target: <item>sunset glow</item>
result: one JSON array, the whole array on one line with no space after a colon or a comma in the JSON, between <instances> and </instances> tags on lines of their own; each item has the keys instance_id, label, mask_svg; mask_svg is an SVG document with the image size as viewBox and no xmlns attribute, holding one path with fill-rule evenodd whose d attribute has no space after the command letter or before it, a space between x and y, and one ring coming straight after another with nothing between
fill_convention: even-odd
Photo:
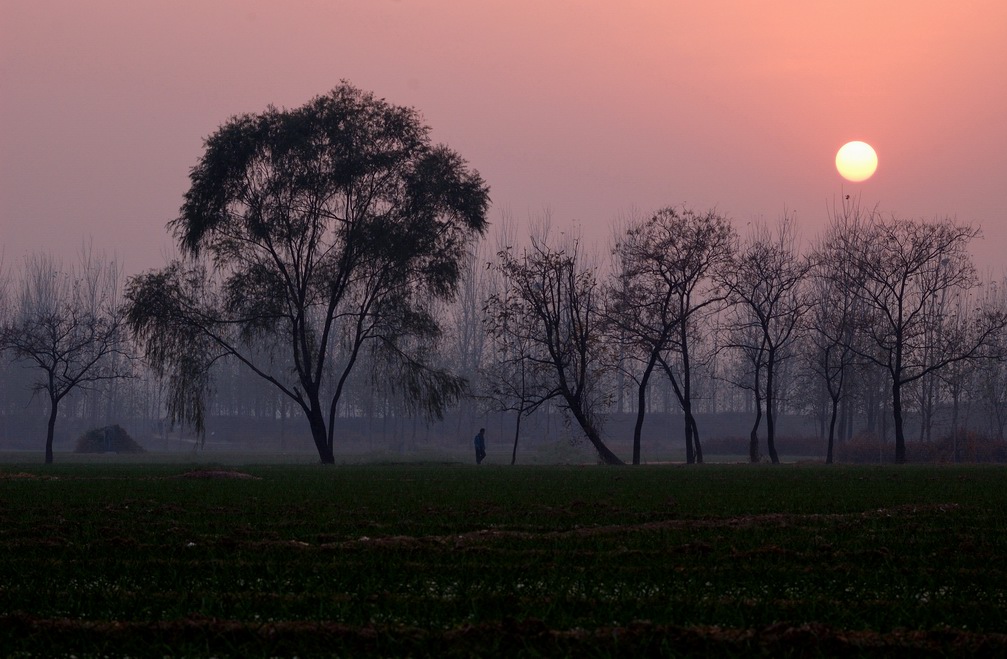
<instances>
[{"instance_id":1,"label":"sunset glow","mask_svg":"<svg viewBox=\"0 0 1007 659\"><path fill-rule=\"evenodd\" d=\"M290 3L175 0L6 0L0 3L0 229L6 264L40 248L72 256L84 240L124 256L129 272L160 264L174 243L164 225L177 216L189 173L206 137L231 116L277 107L297 107L345 80L396 104L415 107L433 129L433 139L457 149L491 186L491 234L508 212L525 236L527 220L548 210L558 229L577 221L587 242L605 244L618 217L677 204L719 209L741 223L793 210L808 237L825 226L825 201L842 192L832 157L843 142L868 136L882 151L884 177L873 176L866 202L909 217L951 214L984 225L983 249L993 257L1007 249L1005 165L1007 88L1002 79L1007 66L1007 3L991 0L953 4L868 1L757 3L735 0L713 3L424 0L420 1L362 0Z\"/></svg>"}]
</instances>

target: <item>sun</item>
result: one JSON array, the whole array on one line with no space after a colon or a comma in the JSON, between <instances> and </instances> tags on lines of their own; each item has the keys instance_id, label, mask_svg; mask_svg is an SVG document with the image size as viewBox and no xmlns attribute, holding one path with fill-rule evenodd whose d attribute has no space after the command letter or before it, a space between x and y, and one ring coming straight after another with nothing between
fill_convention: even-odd
<instances>
[{"instance_id":1,"label":"sun","mask_svg":"<svg viewBox=\"0 0 1007 659\"><path fill-rule=\"evenodd\" d=\"M877 155L874 149L867 143L860 141L852 141L843 145L836 154L835 162L838 172L846 179L852 182L860 182L868 179L875 173L878 163Z\"/></svg>"}]
</instances>

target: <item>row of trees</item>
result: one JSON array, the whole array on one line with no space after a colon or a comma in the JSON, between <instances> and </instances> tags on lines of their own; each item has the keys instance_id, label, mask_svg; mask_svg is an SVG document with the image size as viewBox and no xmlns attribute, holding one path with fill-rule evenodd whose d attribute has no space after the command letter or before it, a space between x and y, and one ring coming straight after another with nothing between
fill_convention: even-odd
<instances>
[{"instance_id":1,"label":"row of trees","mask_svg":"<svg viewBox=\"0 0 1007 659\"><path fill-rule=\"evenodd\" d=\"M466 408L473 398L492 408L516 411L514 461L523 417L542 409L564 409L605 459L618 460L604 435L604 418L615 410L635 413L632 461L641 461L643 418L653 403L667 413L670 402L657 392L669 391L682 414L688 461L704 460L695 409L751 413L750 456L760 459L758 432L764 426L769 457L776 460L775 418L781 411L819 417L828 440L827 459L831 462L835 438L852 434L854 410L866 420L868 430L884 429L883 408L898 432L897 412L911 406L925 440L941 407L949 408L953 435L958 435L959 419L977 411L988 420L987 433L1003 438L1005 382L1001 290L991 284L979 286L966 254L955 269L952 246L965 244L975 232L952 223L898 222L847 206L809 254L790 259L790 268L780 254L796 254L793 223L785 219L773 231L759 226L743 241L722 216L667 208L622 230L609 269L585 258L576 239L551 248L548 231L540 226L527 249L517 249L514 226L505 222L490 269L475 253L468 255L457 298L432 311L448 328L428 362L468 382ZM43 256L28 258L20 275L10 280L1 338L10 355L39 374L32 385L48 407L46 458L51 461L53 433L60 404L74 393L102 396L89 402L73 400L71 414L161 416L170 408L172 381L157 379L136 356L142 352L126 330L117 265L86 251L70 269ZM922 232L941 249L916 250L944 271L938 276L921 267L915 295L929 301L908 306L911 277L893 306L876 304L869 314L863 296L886 300L864 282L864 262L851 247L851 236L873 237L899 224L906 245L908 234ZM282 430L306 416L266 378L251 378L241 360L222 360L207 368L206 377L215 384L206 402L216 416L280 419ZM416 413L387 363L377 352L360 353L354 384L345 386L335 416L386 419ZM282 352L250 351L252 358L271 359L282 372ZM114 382L127 377L141 379L123 389ZM338 373L331 365L322 376L331 383ZM897 342L878 339L904 336L900 353ZM902 317L902 325L876 326ZM887 260L905 265L914 259Z\"/></svg>"},{"instance_id":2,"label":"row of trees","mask_svg":"<svg viewBox=\"0 0 1007 659\"><path fill-rule=\"evenodd\" d=\"M164 384L156 406L170 420L203 429L215 384L226 367L256 378L282 402L270 408L305 419L321 461L333 463L336 417L363 413L369 397L349 392L380 389L398 398L410 414L437 418L463 398L515 413L514 461L523 418L545 407L563 409L606 463L621 463L604 433L604 417L615 406L635 411L632 462L641 462L644 420L658 381L667 385L682 412L687 460L702 462L703 448L696 412L714 381L731 383L754 413L749 449L751 460L760 459L759 431L764 421L769 458L778 462L775 440L778 415L785 406L811 408L829 400L829 460L837 427L848 428L852 402L878 390L879 373L887 378L887 393L862 402L869 415L887 403L894 424L896 461L905 461L905 397L911 391L922 414L931 414L943 392L957 402L967 395L976 364L1001 363L1005 304L980 283L967 248L978 231L950 220L929 222L884 218L848 199L832 213L829 229L810 250L801 251L791 217L740 238L727 217L672 207L627 223L616 237L610 260L587 257L579 240L552 236L545 221L525 243L506 225L487 270L478 254L489 202L488 187L457 153L432 142L416 111L392 105L345 83L300 108L233 117L207 139L179 217L170 224L182 256L164 268L130 278L121 291L119 267L85 253L79 267L67 270L42 257L30 259L6 297L0 346L42 373L36 388L50 399L46 461L51 461L53 430L60 401L73 392L149 370Z\"/></svg>"},{"instance_id":3,"label":"row of trees","mask_svg":"<svg viewBox=\"0 0 1007 659\"><path fill-rule=\"evenodd\" d=\"M671 207L629 224L616 240L613 265L603 282L596 263L585 262L577 239L556 245L545 230L532 237L529 248L500 250L494 267L500 276L485 308L492 345L486 380L491 397L520 417L550 399L558 397L606 463L620 462L601 438L597 418L613 391L611 383L625 377L636 386L636 417L632 462L641 462L641 435L649 385L655 372L666 376L682 409L687 461L702 462L702 448L694 407L693 377L697 365L709 365L725 350L733 356L718 376L749 392L755 405L749 452L753 462L760 458L758 432L764 421L769 459L779 462L775 444L776 416L788 399L784 376L827 394L829 405L827 461L831 462L841 401L851 398L849 383L875 370L887 378L897 462L906 461L905 411L907 391L923 391L922 413L932 414L939 381L958 403L964 391L964 379L981 362L1001 361L1007 311L1002 300L981 284L967 248L979 231L948 219L929 222L882 217L875 211L863 211L854 199L834 211L828 230L806 254L799 249L794 221L786 216L774 228L758 225L742 239L723 215Z\"/></svg>"}]
</instances>

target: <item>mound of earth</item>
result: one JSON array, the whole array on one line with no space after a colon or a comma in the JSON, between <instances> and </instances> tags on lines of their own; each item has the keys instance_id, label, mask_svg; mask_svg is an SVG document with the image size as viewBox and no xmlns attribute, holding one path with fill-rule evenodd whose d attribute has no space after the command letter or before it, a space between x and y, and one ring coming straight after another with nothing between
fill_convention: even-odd
<instances>
[{"instance_id":1,"label":"mound of earth","mask_svg":"<svg viewBox=\"0 0 1007 659\"><path fill-rule=\"evenodd\" d=\"M78 439L74 453L141 453L146 451L118 424L94 429L85 433Z\"/></svg>"}]
</instances>

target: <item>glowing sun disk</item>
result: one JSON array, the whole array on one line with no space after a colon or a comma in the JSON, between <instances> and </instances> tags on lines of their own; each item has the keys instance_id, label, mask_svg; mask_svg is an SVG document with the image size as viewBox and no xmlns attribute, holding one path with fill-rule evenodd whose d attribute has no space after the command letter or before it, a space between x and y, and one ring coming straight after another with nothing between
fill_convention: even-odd
<instances>
[{"instance_id":1,"label":"glowing sun disk","mask_svg":"<svg viewBox=\"0 0 1007 659\"><path fill-rule=\"evenodd\" d=\"M843 145L836 154L836 167L839 173L846 179L853 182L860 182L868 179L875 173L878 163L877 155L874 149L867 143L860 141L852 141Z\"/></svg>"}]
</instances>

